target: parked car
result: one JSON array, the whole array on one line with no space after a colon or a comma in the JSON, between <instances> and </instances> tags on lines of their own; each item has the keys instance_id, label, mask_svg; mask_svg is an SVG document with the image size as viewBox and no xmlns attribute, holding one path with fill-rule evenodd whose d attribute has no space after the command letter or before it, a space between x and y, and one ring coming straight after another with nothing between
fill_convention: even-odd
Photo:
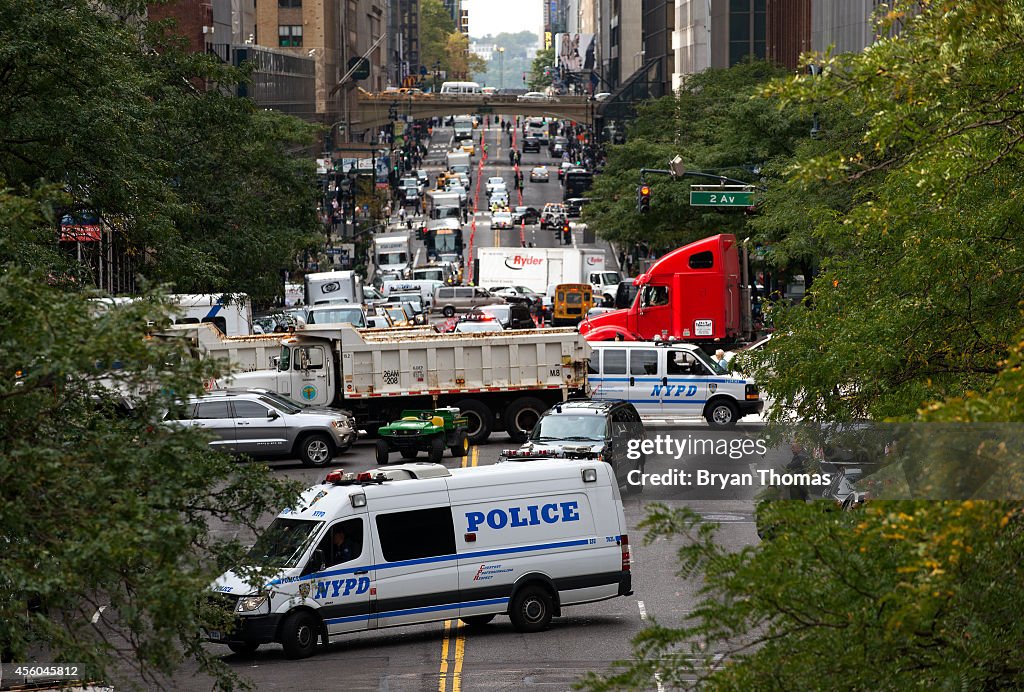
<instances>
[{"instance_id":1,"label":"parked car","mask_svg":"<svg viewBox=\"0 0 1024 692\"><path fill-rule=\"evenodd\" d=\"M575 400L557 404L540 417L524 445L517 450L504 450L498 462L511 462L542 458L600 459L612 466L620 485L628 491L642 492L643 486L630 484L628 478L631 471L643 472L646 460L643 454L634 454L639 458L629 459L627 442L631 440L643 440L646 435L640 416L632 404L621 401Z\"/></svg>"},{"instance_id":2,"label":"parked car","mask_svg":"<svg viewBox=\"0 0 1024 692\"><path fill-rule=\"evenodd\" d=\"M549 182L550 177L548 170L545 166L536 166L530 170L530 182Z\"/></svg>"},{"instance_id":3,"label":"parked car","mask_svg":"<svg viewBox=\"0 0 1024 692\"><path fill-rule=\"evenodd\" d=\"M520 302L529 304L541 298L540 294L524 286L503 286L501 287L491 287L490 292L494 295L499 296L510 302Z\"/></svg>"},{"instance_id":4,"label":"parked car","mask_svg":"<svg viewBox=\"0 0 1024 692\"><path fill-rule=\"evenodd\" d=\"M361 328L366 326L366 317L365 310L359 306L341 304L327 305L310 307L306 313L305 321L307 325L322 324L351 323L354 327Z\"/></svg>"},{"instance_id":5,"label":"parked car","mask_svg":"<svg viewBox=\"0 0 1024 692\"><path fill-rule=\"evenodd\" d=\"M530 206L516 206L512 211L512 219L514 224L526 223L529 224L536 223L540 217L540 211L534 207Z\"/></svg>"},{"instance_id":6,"label":"parked car","mask_svg":"<svg viewBox=\"0 0 1024 692\"><path fill-rule=\"evenodd\" d=\"M498 187L502 188L506 188L506 184L503 178L498 176L488 178L485 186L486 192L490 195L493 190Z\"/></svg>"},{"instance_id":7,"label":"parked car","mask_svg":"<svg viewBox=\"0 0 1024 692\"><path fill-rule=\"evenodd\" d=\"M504 299L490 294L487 290L478 287L444 286L435 290L432 312L439 312L446 317L452 317L458 312L464 312L480 306L505 303Z\"/></svg>"},{"instance_id":8,"label":"parked car","mask_svg":"<svg viewBox=\"0 0 1024 692\"><path fill-rule=\"evenodd\" d=\"M517 101L522 102L548 102L559 100L544 93L543 92L528 92L517 97Z\"/></svg>"},{"instance_id":9,"label":"parked car","mask_svg":"<svg viewBox=\"0 0 1024 692\"><path fill-rule=\"evenodd\" d=\"M304 465L319 467L330 463L335 454L347 451L359 436L355 420L349 411L329 408L308 408L269 390L253 389L249 390L219 390L197 397L190 397L183 405L165 415L165 421L172 425L202 429L213 434L210 447L231 453L263 458L297 456Z\"/></svg>"},{"instance_id":10,"label":"parked car","mask_svg":"<svg viewBox=\"0 0 1024 692\"><path fill-rule=\"evenodd\" d=\"M505 329L531 329L536 327L532 317L528 303L517 302L504 305L490 305L477 308L477 312L490 316Z\"/></svg>"},{"instance_id":11,"label":"parked car","mask_svg":"<svg viewBox=\"0 0 1024 692\"><path fill-rule=\"evenodd\" d=\"M550 228L560 229L567 215L565 205L560 203L547 203L541 213L540 222L540 229Z\"/></svg>"},{"instance_id":12,"label":"parked car","mask_svg":"<svg viewBox=\"0 0 1024 692\"><path fill-rule=\"evenodd\" d=\"M511 229L513 225L511 212L506 211L499 211L493 213L491 217L491 227L494 229Z\"/></svg>"},{"instance_id":13,"label":"parked car","mask_svg":"<svg viewBox=\"0 0 1024 692\"><path fill-rule=\"evenodd\" d=\"M567 214L569 218L578 218L581 216L583 208L590 202L590 198L571 198L566 201Z\"/></svg>"},{"instance_id":14,"label":"parked car","mask_svg":"<svg viewBox=\"0 0 1024 692\"><path fill-rule=\"evenodd\" d=\"M462 334L477 333L502 332L504 329L498 321L492 319L488 321L461 321L455 325L453 332Z\"/></svg>"}]
</instances>

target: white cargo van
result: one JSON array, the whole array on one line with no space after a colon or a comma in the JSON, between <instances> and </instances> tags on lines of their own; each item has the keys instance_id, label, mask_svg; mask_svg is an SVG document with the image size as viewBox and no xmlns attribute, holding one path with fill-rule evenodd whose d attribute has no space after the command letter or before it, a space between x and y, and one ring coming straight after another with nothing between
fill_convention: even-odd
<instances>
[{"instance_id":1,"label":"white cargo van","mask_svg":"<svg viewBox=\"0 0 1024 692\"><path fill-rule=\"evenodd\" d=\"M313 655L319 639L328 644L349 632L458 618L470 626L484 626L497 615L508 615L518 632L542 631L563 607L632 594L629 545L619 489L610 466L602 461L559 459L450 470L439 464L409 463L357 474L328 473L324 483L305 490L296 506L283 510L259 538L250 554L281 569L269 580L254 585L235 572L224 573L212 586L236 615L233 631L207 631L208 639L227 644L234 652L253 651L262 643L279 642L292 659Z\"/></svg>"},{"instance_id":2,"label":"white cargo van","mask_svg":"<svg viewBox=\"0 0 1024 692\"><path fill-rule=\"evenodd\" d=\"M631 402L644 420L658 419L677 420L704 417L712 427L731 427L742 417L760 413L765 405L754 380L721 368L695 344L666 341L662 342L591 342L592 351L588 369L588 381L592 389L592 398L622 400Z\"/></svg>"},{"instance_id":3,"label":"white cargo van","mask_svg":"<svg viewBox=\"0 0 1024 692\"><path fill-rule=\"evenodd\" d=\"M386 298L395 293L415 293L419 295L421 304L428 310L433 306L434 292L436 288L446 285L444 281L427 279L405 279L401 280L392 280L384 281L380 292Z\"/></svg>"}]
</instances>

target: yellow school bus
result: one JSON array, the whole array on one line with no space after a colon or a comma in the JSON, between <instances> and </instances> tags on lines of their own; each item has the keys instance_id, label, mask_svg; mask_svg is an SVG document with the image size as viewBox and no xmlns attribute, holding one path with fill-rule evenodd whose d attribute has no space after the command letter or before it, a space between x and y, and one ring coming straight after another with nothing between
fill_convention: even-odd
<instances>
[{"instance_id":1,"label":"yellow school bus","mask_svg":"<svg viewBox=\"0 0 1024 692\"><path fill-rule=\"evenodd\" d=\"M592 286L588 284L560 284L555 287L555 291L552 303L552 321L554 326L565 326L578 324L593 306L593 299Z\"/></svg>"}]
</instances>

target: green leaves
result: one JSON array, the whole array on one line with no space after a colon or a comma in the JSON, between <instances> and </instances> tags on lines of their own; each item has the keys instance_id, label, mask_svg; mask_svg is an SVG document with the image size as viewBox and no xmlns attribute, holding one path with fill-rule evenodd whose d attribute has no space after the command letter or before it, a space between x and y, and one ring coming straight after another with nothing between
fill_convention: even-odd
<instances>
[{"instance_id":1,"label":"green leaves","mask_svg":"<svg viewBox=\"0 0 1024 692\"><path fill-rule=\"evenodd\" d=\"M148 337L149 330L167 322L169 303L156 295L123 307L110 307L56 286L54 278L6 265L0 279L0 443L0 647L18 659L43 648L55 660L82 662L90 679L120 680L127 667L144 676L171 674L188 655L227 689L235 684L227 669L199 645L202 628L224 626L225 614L201 607L213 578L242 558L243 546L220 528L226 524L249 532L261 515L291 503L297 488L274 479L262 465L241 464L209 450L206 438L191 430L173 430L162 423L165 413L189 395L203 392L203 381L216 374L216 364L185 358L177 345ZM23 230L37 228L51 195L40 189L36 210L24 199L0 193L0 227Z\"/></svg>"}]
</instances>

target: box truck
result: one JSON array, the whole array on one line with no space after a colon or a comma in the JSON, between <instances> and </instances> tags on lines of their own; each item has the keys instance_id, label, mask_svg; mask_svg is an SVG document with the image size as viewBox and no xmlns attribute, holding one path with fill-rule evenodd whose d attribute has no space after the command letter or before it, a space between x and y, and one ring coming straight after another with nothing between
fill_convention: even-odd
<instances>
[{"instance_id":1,"label":"box truck","mask_svg":"<svg viewBox=\"0 0 1024 692\"><path fill-rule=\"evenodd\" d=\"M477 265L474 276L478 285L485 288L504 286L525 286L543 295L551 285L570 283L590 283L591 274L602 274L606 269L606 257L604 249L548 248L477 248Z\"/></svg>"},{"instance_id":2,"label":"box truck","mask_svg":"<svg viewBox=\"0 0 1024 692\"><path fill-rule=\"evenodd\" d=\"M361 277L355 271L333 271L327 272L310 273L305 276L305 305L310 306L332 302L342 302L359 304L363 301Z\"/></svg>"}]
</instances>

